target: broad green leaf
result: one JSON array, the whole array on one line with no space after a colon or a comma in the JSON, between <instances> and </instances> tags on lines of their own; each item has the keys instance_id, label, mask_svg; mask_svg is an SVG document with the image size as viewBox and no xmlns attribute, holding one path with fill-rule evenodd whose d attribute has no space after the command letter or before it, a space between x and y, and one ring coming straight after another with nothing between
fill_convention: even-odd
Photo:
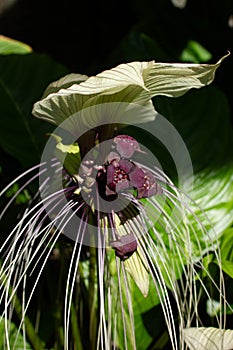
<instances>
[{"instance_id":1,"label":"broad green leaf","mask_svg":"<svg viewBox=\"0 0 233 350\"><path fill-rule=\"evenodd\" d=\"M33 104L41 95L48 83L61 76L67 72L66 68L56 63L51 59L45 55L31 54L25 55L0 56L0 93L1 109L0 130L0 144L3 149L11 155L20 161L23 166L29 166L39 161L41 151L47 139L46 135L50 130L46 124L31 116L31 112Z\"/></svg>"},{"instance_id":2,"label":"broad green leaf","mask_svg":"<svg viewBox=\"0 0 233 350\"><path fill-rule=\"evenodd\" d=\"M233 228L229 228L231 229L226 230L221 238L220 248L221 250L221 255L222 259L231 261L232 263L233 261Z\"/></svg>"},{"instance_id":3,"label":"broad green leaf","mask_svg":"<svg viewBox=\"0 0 233 350\"><path fill-rule=\"evenodd\" d=\"M216 233L212 232L213 236L222 234L226 228L230 226L233 221L233 200L232 196L233 186L233 173L232 150L233 136L232 129L229 118L229 107L228 102L222 92L213 86L200 91L193 91L184 96L179 99L173 100L162 97L156 97L155 102L157 110L168 118L176 128L181 135L186 144L192 160L194 171L193 188L189 188L184 184L182 189L195 201L189 203L191 208L210 233L213 227ZM200 227L192 221L197 233ZM159 147L156 151L156 156L160 159ZM168 175L173 176L174 170ZM207 239L205 243L209 243Z\"/></svg>"},{"instance_id":4,"label":"broad green leaf","mask_svg":"<svg viewBox=\"0 0 233 350\"><path fill-rule=\"evenodd\" d=\"M32 48L28 45L19 41L0 35L0 55L20 54L27 54L32 52Z\"/></svg>"},{"instance_id":5,"label":"broad green leaf","mask_svg":"<svg viewBox=\"0 0 233 350\"><path fill-rule=\"evenodd\" d=\"M222 259L221 261L221 265L222 269L226 274L232 278L233 278L233 261L226 260Z\"/></svg>"},{"instance_id":6,"label":"broad green leaf","mask_svg":"<svg viewBox=\"0 0 233 350\"><path fill-rule=\"evenodd\" d=\"M219 329L211 327L207 328L201 327L199 328L188 328L183 330L184 338L187 345L189 346L190 350L214 350L212 349L221 350L231 350L233 347L233 330L229 330Z\"/></svg>"},{"instance_id":7,"label":"broad green leaf","mask_svg":"<svg viewBox=\"0 0 233 350\"><path fill-rule=\"evenodd\" d=\"M233 228L230 228L226 230L222 236L220 241L221 261L221 266L223 270L226 274L232 278L233 278ZM217 260L212 261L218 265L219 264Z\"/></svg>"},{"instance_id":8,"label":"broad green leaf","mask_svg":"<svg viewBox=\"0 0 233 350\"><path fill-rule=\"evenodd\" d=\"M192 88L200 88L211 83L214 78L216 69L220 66L221 62L229 55L226 55L215 64L209 65L173 63L139 62L133 62L126 64L122 64L110 70L107 70L78 84L74 84L67 88L63 88L56 92L48 95L45 91L46 97L34 104L33 114L37 117L55 124L59 124L66 119L88 106L100 103L99 97L112 95L111 102L124 102L135 103L144 105L148 103L153 96L160 95L165 95L171 97L177 97L182 95ZM95 121L91 127L95 128ZM131 94L135 94L133 100ZM71 80L76 79L73 75ZM140 119L139 123L144 121ZM154 116L150 119L153 120ZM92 99L90 103L89 99Z\"/></svg>"},{"instance_id":9,"label":"broad green leaf","mask_svg":"<svg viewBox=\"0 0 233 350\"><path fill-rule=\"evenodd\" d=\"M9 321L8 320L9 328L9 332L8 336L10 344L11 349L24 350L32 350L31 346L25 341L24 343L24 340L23 335L19 332L18 334L18 329L15 325L15 324ZM3 319L0 323L0 335L1 333L0 342L0 350L2 350L6 349L6 340L4 336L5 332L5 325Z\"/></svg>"}]
</instances>

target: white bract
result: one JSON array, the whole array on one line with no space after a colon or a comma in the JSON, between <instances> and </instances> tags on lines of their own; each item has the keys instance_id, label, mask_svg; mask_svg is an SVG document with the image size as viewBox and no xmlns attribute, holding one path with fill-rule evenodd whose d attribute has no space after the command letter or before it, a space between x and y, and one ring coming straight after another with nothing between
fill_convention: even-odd
<instances>
[{"instance_id":1,"label":"white bract","mask_svg":"<svg viewBox=\"0 0 233 350\"><path fill-rule=\"evenodd\" d=\"M187 344L191 350L233 350L233 330L218 329L212 327L206 328L204 327L196 328L188 328L183 331L184 335L184 339Z\"/></svg>"}]
</instances>

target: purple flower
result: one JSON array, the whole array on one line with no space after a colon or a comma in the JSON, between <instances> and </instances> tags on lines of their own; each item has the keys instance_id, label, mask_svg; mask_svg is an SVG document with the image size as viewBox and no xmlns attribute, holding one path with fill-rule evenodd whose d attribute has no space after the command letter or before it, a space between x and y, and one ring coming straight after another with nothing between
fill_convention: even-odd
<instances>
[{"instance_id":1,"label":"purple flower","mask_svg":"<svg viewBox=\"0 0 233 350\"><path fill-rule=\"evenodd\" d=\"M114 142L116 145L116 149L119 153L121 157L126 158L131 158L135 151L140 151L140 148L138 143L133 137L126 135L119 135L114 138Z\"/></svg>"},{"instance_id":2,"label":"purple flower","mask_svg":"<svg viewBox=\"0 0 233 350\"><path fill-rule=\"evenodd\" d=\"M115 250L116 256L123 260L123 261L129 258L137 249L137 242L133 234L131 233L121 237L117 240L110 243L111 247Z\"/></svg>"},{"instance_id":3,"label":"purple flower","mask_svg":"<svg viewBox=\"0 0 233 350\"><path fill-rule=\"evenodd\" d=\"M136 198L146 198L155 195L161 195L163 191L159 184L157 182L154 175L149 171L144 169L142 165L137 164L131 160L125 158L132 157L135 151L141 152L138 142L133 137L125 135L120 135L114 138L114 143L118 144L116 148L119 153L111 151L107 157L107 161L97 175L97 180L100 185L100 188L104 188L103 183L104 176L102 175L106 173L105 196L117 196L118 193L128 189L135 189L137 192Z\"/></svg>"}]
</instances>

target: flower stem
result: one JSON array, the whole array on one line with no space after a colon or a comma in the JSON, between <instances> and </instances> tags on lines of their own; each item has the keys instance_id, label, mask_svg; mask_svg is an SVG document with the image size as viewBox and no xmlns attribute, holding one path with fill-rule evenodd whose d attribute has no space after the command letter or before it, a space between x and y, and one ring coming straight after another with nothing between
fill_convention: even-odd
<instances>
[{"instance_id":1,"label":"flower stem","mask_svg":"<svg viewBox=\"0 0 233 350\"><path fill-rule=\"evenodd\" d=\"M82 350L83 350L83 346L82 343L81 338L78 321L77 315L76 313L77 311L73 303L71 305L71 325L73 334L73 338L75 342L75 349Z\"/></svg>"}]
</instances>

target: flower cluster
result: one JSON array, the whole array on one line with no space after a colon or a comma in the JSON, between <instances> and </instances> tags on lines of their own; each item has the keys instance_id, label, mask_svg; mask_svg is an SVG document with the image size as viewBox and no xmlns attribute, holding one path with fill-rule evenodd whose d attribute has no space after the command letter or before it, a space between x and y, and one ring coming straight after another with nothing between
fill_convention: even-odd
<instances>
[{"instance_id":1,"label":"flower cluster","mask_svg":"<svg viewBox=\"0 0 233 350\"><path fill-rule=\"evenodd\" d=\"M102 194L106 199L116 197L119 192L128 189L134 189L138 192L136 196L138 199L152 196L156 194L162 194L162 189L156 181L154 176L151 172L136 164L130 159L134 154L134 152L141 152L138 142L133 137L126 135L120 135L114 138L114 142L116 145L116 152L110 152L104 165L97 175L97 181L100 185L99 188L101 188L103 192Z\"/></svg>"}]
</instances>

